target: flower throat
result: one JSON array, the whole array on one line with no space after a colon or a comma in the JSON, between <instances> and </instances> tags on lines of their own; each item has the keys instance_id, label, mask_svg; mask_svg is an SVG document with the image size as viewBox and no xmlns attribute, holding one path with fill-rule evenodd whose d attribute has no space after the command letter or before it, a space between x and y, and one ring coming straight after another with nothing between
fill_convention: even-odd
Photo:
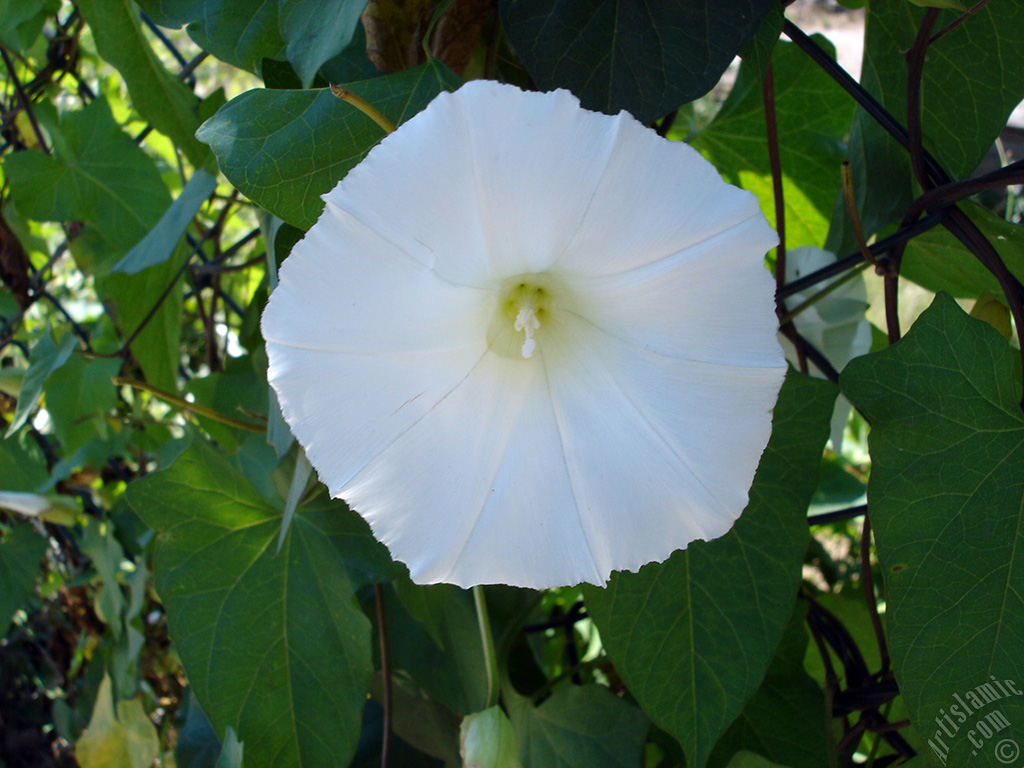
<instances>
[{"instance_id":1,"label":"flower throat","mask_svg":"<svg viewBox=\"0 0 1024 768\"><path fill-rule=\"evenodd\" d=\"M506 357L527 360L533 358L539 339L549 327L552 317L552 305L553 292L547 275L539 274L513 278L505 283L501 290L496 316L489 329L488 340L496 352Z\"/></svg>"}]
</instances>

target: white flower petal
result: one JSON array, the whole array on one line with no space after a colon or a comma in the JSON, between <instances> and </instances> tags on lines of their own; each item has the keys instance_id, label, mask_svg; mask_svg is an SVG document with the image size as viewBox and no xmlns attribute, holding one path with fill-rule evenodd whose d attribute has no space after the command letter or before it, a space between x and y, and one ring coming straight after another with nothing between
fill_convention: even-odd
<instances>
[{"instance_id":1,"label":"white flower petal","mask_svg":"<svg viewBox=\"0 0 1024 768\"><path fill-rule=\"evenodd\" d=\"M54 506L51 500L43 496L32 493L9 491L1 491L0 496L0 508L15 512L28 517L37 517Z\"/></svg>"},{"instance_id":2,"label":"white flower petal","mask_svg":"<svg viewBox=\"0 0 1024 768\"><path fill-rule=\"evenodd\" d=\"M420 583L448 582L468 586L482 582L545 587L588 581L600 583L604 578L595 565L575 507L543 366L531 365L490 353L455 390L371 461L339 494L368 520L376 536L409 568L414 580Z\"/></svg>"},{"instance_id":3,"label":"white flower petal","mask_svg":"<svg viewBox=\"0 0 1024 768\"><path fill-rule=\"evenodd\" d=\"M750 483L771 429L771 409L786 369L782 367L733 368L666 357L622 342L580 322L559 336L559 346L572 347L555 351L559 362L547 368L575 496L600 571L635 569L652 560L662 560L694 539L713 539L726 532L745 507Z\"/></svg>"},{"instance_id":4,"label":"white flower petal","mask_svg":"<svg viewBox=\"0 0 1024 768\"><path fill-rule=\"evenodd\" d=\"M697 245L756 218L767 244L752 246L747 254L760 249L762 254L777 242L774 232L767 226L755 196L725 183L716 169L686 143L660 140L654 133L627 115L620 113L616 127L617 141L601 181L589 203L587 213L559 264L560 269L588 274L613 274L648 264Z\"/></svg>"},{"instance_id":5,"label":"white flower petal","mask_svg":"<svg viewBox=\"0 0 1024 768\"><path fill-rule=\"evenodd\" d=\"M263 319L263 335L271 343L320 351L382 354L397 351L454 348L482 343L476 328L488 320L494 299L487 293L449 284L398 247L329 202L320 220L297 245L281 267L278 287L272 295Z\"/></svg>"},{"instance_id":6,"label":"white flower petal","mask_svg":"<svg viewBox=\"0 0 1024 768\"><path fill-rule=\"evenodd\" d=\"M762 261L763 253L775 243L775 235L759 212L727 230L675 254L622 273L595 277L575 276L574 281L588 301L580 310L586 319L608 333L662 354L695 360L747 366L781 366L782 354L773 339L777 329L774 307L774 284Z\"/></svg>"},{"instance_id":7,"label":"white flower petal","mask_svg":"<svg viewBox=\"0 0 1024 768\"><path fill-rule=\"evenodd\" d=\"M537 94L474 80L453 93L443 93L425 110L401 126L400 140L389 136L324 199L351 212L455 284L490 286L496 275L507 276L544 270L561 257L575 234L605 170L618 130L609 126L635 121L626 114L615 118L581 110L577 99L566 91Z\"/></svg>"},{"instance_id":8,"label":"white flower petal","mask_svg":"<svg viewBox=\"0 0 1024 768\"><path fill-rule=\"evenodd\" d=\"M538 587L605 581L611 571L662 559L691 541L723 535L741 512L770 429L770 412L785 369L775 335L773 282L763 267L763 254L776 240L751 195L731 188L692 149L664 141L623 113L614 117L587 112L566 92L539 94L477 81L440 97L377 147L327 197L325 213L287 260L263 319L273 385L289 423L325 483L368 520L376 535L420 582L501 583Z\"/></svg>"},{"instance_id":9,"label":"white flower petal","mask_svg":"<svg viewBox=\"0 0 1024 768\"><path fill-rule=\"evenodd\" d=\"M485 344L451 350L349 355L268 343L267 350L270 361L269 378L276 391L287 422L306 451L307 456L333 495L376 454L419 420L466 377L484 354Z\"/></svg>"}]
</instances>

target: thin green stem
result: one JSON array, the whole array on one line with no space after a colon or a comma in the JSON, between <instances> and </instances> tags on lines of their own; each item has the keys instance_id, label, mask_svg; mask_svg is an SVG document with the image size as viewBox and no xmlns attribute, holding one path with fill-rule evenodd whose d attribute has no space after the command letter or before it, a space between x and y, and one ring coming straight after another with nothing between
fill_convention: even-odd
<instances>
[{"instance_id":1,"label":"thin green stem","mask_svg":"<svg viewBox=\"0 0 1024 768\"><path fill-rule=\"evenodd\" d=\"M811 307L836 290L856 277L870 265L865 262L858 265L839 280L835 281L797 306L797 307L787 312L780 320L780 325L784 325L790 322L800 314Z\"/></svg>"},{"instance_id":2,"label":"thin green stem","mask_svg":"<svg viewBox=\"0 0 1024 768\"><path fill-rule=\"evenodd\" d=\"M113 384L120 386L128 386L148 393L183 411L206 417L235 428L257 433L266 433L265 425L234 418L197 403L191 402L144 382L120 377L112 377Z\"/></svg>"},{"instance_id":3,"label":"thin green stem","mask_svg":"<svg viewBox=\"0 0 1024 768\"><path fill-rule=\"evenodd\" d=\"M497 657L492 631L482 586L477 585L472 588L484 655L485 669L487 680L487 695L486 708L494 707L498 702L499 688Z\"/></svg>"}]
</instances>

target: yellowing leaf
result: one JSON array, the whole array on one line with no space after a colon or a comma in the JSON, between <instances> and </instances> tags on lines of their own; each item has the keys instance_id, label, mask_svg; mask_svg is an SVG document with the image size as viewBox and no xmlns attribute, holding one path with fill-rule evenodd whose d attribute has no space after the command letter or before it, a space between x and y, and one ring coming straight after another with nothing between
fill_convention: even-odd
<instances>
[{"instance_id":1,"label":"yellowing leaf","mask_svg":"<svg viewBox=\"0 0 1024 768\"><path fill-rule=\"evenodd\" d=\"M82 768L148 768L159 755L159 740L155 727L146 714L139 699L134 699L118 702L115 713L110 676L105 675L99 689L91 720L75 747L75 755Z\"/></svg>"}]
</instances>

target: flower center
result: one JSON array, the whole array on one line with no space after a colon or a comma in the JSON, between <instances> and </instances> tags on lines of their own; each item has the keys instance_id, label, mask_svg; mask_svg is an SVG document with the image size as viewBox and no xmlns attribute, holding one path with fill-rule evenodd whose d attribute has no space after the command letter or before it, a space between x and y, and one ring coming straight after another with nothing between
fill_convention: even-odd
<instances>
[{"instance_id":1,"label":"flower center","mask_svg":"<svg viewBox=\"0 0 1024 768\"><path fill-rule=\"evenodd\" d=\"M556 292L550 277L543 273L513 278L505 282L499 292L499 302L495 316L488 330L488 340L493 350L506 357L522 359L531 359L538 346L538 340L550 327L552 319L552 301Z\"/></svg>"}]
</instances>

